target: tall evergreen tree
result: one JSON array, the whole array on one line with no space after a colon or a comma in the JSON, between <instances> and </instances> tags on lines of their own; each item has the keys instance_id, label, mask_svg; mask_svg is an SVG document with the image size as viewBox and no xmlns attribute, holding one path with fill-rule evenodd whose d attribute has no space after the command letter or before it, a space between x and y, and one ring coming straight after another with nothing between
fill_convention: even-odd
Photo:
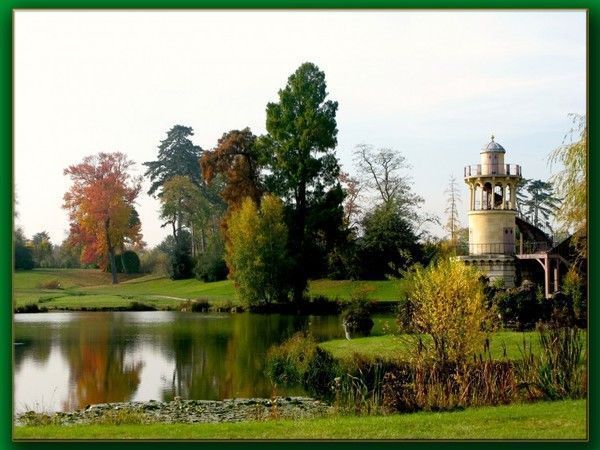
<instances>
[{"instance_id":1,"label":"tall evergreen tree","mask_svg":"<svg viewBox=\"0 0 600 450\"><path fill-rule=\"evenodd\" d=\"M537 227L550 229L549 225L549 221L554 215L560 205L560 200L554 194L554 190L552 184L541 180L529 180L524 189L525 193L524 198L521 199L522 204L521 206L523 215L534 225Z\"/></svg>"},{"instance_id":2,"label":"tall evergreen tree","mask_svg":"<svg viewBox=\"0 0 600 450\"><path fill-rule=\"evenodd\" d=\"M160 143L159 147L158 157L156 161L150 161L142 163L147 167L145 175L150 178L151 185L147 195L155 195L162 187L164 183L175 176L187 176L196 186L201 187L201 175L199 163L199 159L202 153L201 147L193 144L190 139L193 134L193 128L180 125L176 125L167 132L167 138Z\"/></svg>"},{"instance_id":3,"label":"tall evergreen tree","mask_svg":"<svg viewBox=\"0 0 600 450\"><path fill-rule=\"evenodd\" d=\"M289 210L290 253L295 263L293 278L295 302L301 300L307 285L307 266L312 263L307 259L309 243L307 237L311 235L309 216L318 205L325 203L336 197L331 195L331 191L339 191L342 195L338 202L340 224L343 218L341 203L343 199L343 192L338 181L339 167L334 151L337 141L336 113L339 103L327 99L325 75L316 65L307 62L301 65L288 79L287 86L279 91L279 101L267 105L266 135L261 140L266 164L270 170L265 181L267 190L285 199Z\"/></svg>"}]
</instances>

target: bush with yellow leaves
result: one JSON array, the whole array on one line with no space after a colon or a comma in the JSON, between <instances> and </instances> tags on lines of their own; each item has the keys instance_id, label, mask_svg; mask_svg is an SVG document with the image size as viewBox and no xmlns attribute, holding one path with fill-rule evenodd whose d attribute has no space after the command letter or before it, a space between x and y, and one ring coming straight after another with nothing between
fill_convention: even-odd
<instances>
[{"instance_id":1,"label":"bush with yellow leaves","mask_svg":"<svg viewBox=\"0 0 600 450\"><path fill-rule=\"evenodd\" d=\"M486 344L486 330L491 325L490 312L486 309L483 287L480 281L480 272L475 268L455 259L444 259L426 268L416 268L409 276L409 294L412 310L411 318L413 329L421 335L429 335L431 339L419 339L418 354L441 364L465 362L474 355L481 352Z\"/></svg>"}]
</instances>

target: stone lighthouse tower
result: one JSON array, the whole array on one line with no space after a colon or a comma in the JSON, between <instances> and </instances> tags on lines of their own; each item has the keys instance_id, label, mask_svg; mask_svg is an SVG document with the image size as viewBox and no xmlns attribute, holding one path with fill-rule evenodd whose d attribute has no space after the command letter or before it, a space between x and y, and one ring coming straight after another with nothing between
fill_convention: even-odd
<instances>
[{"instance_id":1,"label":"stone lighthouse tower","mask_svg":"<svg viewBox=\"0 0 600 450\"><path fill-rule=\"evenodd\" d=\"M490 142L480 151L480 163L464 167L464 179L469 188L469 210L468 214L469 234L469 255L460 257L465 263L478 266L491 280L502 279L506 287L513 287L515 283L515 263L516 193L521 177L521 166L505 163L505 149L491 137Z\"/></svg>"}]
</instances>

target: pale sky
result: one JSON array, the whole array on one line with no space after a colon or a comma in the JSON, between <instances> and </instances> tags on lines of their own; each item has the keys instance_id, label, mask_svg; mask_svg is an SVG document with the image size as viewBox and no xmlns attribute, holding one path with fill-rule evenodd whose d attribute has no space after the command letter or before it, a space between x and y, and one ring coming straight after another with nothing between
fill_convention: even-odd
<instances>
[{"instance_id":1,"label":"pale sky","mask_svg":"<svg viewBox=\"0 0 600 450\"><path fill-rule=\"evenodd\" d=\"M463 166L479 162L479 151L493 133L506 150L506 163L523 165L523 177L547 180L552 173L545 160L571 126L568 114L586 112L586 11L170 11L19 11L15 13L14 93L15 139L14 144L18 223L28 236L45 229L56 244L68 236L67 212L61 209L63 193L70 187L62 169L93 153L122 151L135 161L138 173L143 173L142 162L156 159L159 143L174 124L194 127L194 143L210 150L224 132L249 126L256 135L265 133L266 103L277 100L277 92L301 63L311 61L325 72L330 98L339 102L337 155L345 171L353 173L352 150L359 143L400 150L411 164L415 191L426 199L423 210L443 217L446 186L453 173L462 187L461 221L466 224L467 188L462 182ZM147 196L147 181L137 202L145 241L153 247L169 233L160 227L157 201Z\"/></svg>"}]
</instances>

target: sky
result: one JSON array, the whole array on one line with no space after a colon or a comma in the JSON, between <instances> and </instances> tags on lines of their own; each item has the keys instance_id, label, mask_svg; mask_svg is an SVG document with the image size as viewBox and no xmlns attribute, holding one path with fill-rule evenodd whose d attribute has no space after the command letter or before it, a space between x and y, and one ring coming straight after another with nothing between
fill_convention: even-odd
<instances>
[{"instance_id":1,"label":"sky","mask_svg":"<svg viewBox=\"0 0 600 450\"><path fill-rule=\"evenodd\" d=\"M506 150L505 163L522 165L523 177L546 180L558 169L547 164L548 153L561 144L572 123L568 113L586 113L586 11L358 11L26 11L15 12L14 51L14 176L18 215L16 222L30 236L45 229L56 244L68 236L67 212L60 207L71 183L62 170L93 153L120 151L136 162L135 173L144 174L143 162L157 159L158 145L172 126L179 123L194 128L193 143L211 150L224 132L249 126L256 135L265 134L266 104L278 100L277 93L302 62L311 61L324 71L330 99L338 101L338 144L336 151L343 170L355 175L352 153L356 145L364 143L401 152L409 162L414 191L426 200L421 210L443 218L449 177L456 176L462 194L461 223L467 225L467 186L462 182L463 166L478 163L480 150L493 135ZM150 184L145 180L138 202L144 240L153 247L170 232L160 226L158 201L145 194ZM444 232L435 226L429 231L440 236Z\"/></svg>"}]
</instances>

